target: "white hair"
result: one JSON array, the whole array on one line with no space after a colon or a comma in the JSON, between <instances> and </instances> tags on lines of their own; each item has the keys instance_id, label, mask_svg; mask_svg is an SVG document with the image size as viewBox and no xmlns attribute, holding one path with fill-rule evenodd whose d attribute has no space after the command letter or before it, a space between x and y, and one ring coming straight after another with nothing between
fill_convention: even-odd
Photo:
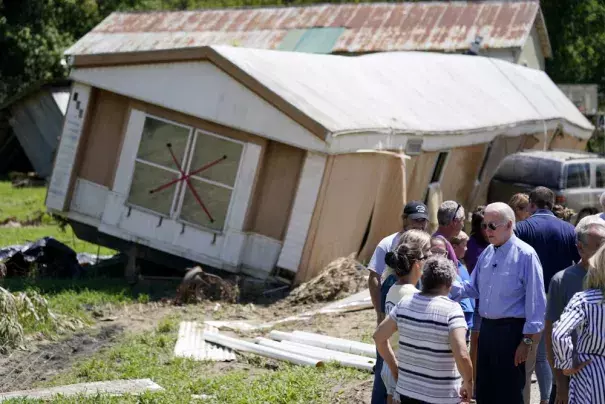
<instances>
[{"instance_id":1,"label":"white hair","mask_svg":"<svg viewBox=\"0 0 605 404\"><path fill-rule=\"evenodd\" d=\"M512 222L514 228L516 222L515 217L514 211L508 204L501 202L496 202L491 204L490 204L485 208L485 212L492 211L497 213L504 219L508 221Z\"/></svg>"},{"instance_id":2,"label":"white hair","mask_svg":"<svg viewBox=\"0 0 605 404\"><path fill-rule=\"evenodd\" d=\"M588 216L579 222L575 229L576 237L577 241L584 245L588 244L588 235L593 232L605 238L605 221L599 218L597 214L592 216Z\"/></svg>"},{"instance_id":3,"label":"white hair","mask_svg":"<svg viewBox=\"0 0 605 404\"><path fill-rule=\"evenodd\" d=\"M464 208L457 201L449 200L442 203L439 208L437 214L438 224L442 226L446 226L450 224L454 219L463 220L465 215Z\"/></svg>"},{"instance_id":4,"label":"white hair","mask_svg":"<svg viewBox=\"0 0 605 404\"><path fill-rule=\"evenodd\" d=\"M603 192L600 197L599 201L603 211L605 211L605 192Z\"/></svg>"}]
</instances>

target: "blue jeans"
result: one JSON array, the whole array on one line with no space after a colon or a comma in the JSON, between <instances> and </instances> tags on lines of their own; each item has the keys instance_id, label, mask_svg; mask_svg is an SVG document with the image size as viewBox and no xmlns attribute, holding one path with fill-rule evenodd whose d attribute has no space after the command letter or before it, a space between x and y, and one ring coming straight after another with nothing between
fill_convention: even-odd
<instances>
[{"instance_id":1,"label":"blue jeans","mask_svg":"<svg viewBox=\"0 0 605 404\"><path fill-rule=\"evenodd\" d=\"M381 372L383 364L383 360L380 355L376 352L377 357L374 374L374 381L372 393L371 404L385 404L387 396L387 391L381 376Z\"/></svg>"},{"instance_id":2,"label":"blue jeans","mask_svg":"<svg viewBox=\"0 0 605 404\"><path fill-rule=\"evenodd\" d=\"M547 358L544 335L542 337L538 345L536 356L535 374L538 380L541 401L548 401L549 399L553 382L553 378L552 371L548 362Z\"/></svg>"}]
</instances>

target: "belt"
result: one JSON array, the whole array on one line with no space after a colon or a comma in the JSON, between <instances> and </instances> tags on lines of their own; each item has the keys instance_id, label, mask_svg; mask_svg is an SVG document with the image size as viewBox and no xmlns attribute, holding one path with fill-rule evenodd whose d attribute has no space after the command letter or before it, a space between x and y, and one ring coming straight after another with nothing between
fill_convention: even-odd
<instances>
[{"instance_id":1,"label":"belt","mask_svg":"<svg viewBox=\"0 0 605 404\"><path fill-rule=\"evenodd\" d=\"M515 318L511 317L507 318L493 319L482 317L482 322L485 322L497 324L510 324L525 323L527 319L523 318Z\"/></svg>"}]
</instances>

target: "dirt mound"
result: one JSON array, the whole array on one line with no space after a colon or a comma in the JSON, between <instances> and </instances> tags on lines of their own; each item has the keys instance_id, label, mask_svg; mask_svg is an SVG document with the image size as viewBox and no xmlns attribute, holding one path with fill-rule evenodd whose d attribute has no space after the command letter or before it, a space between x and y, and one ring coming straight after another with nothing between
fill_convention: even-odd
<instances>
[{"instance_id":1,"label":"dirt mound","mask_svg":"<svg viewBox=\"0 0 605 404\"><path fill-rule=\"evenodd\" d=\"M341 299L367 288L368 271L356 260L356 254L352 254L347 257L342 257L335 260L328 264L320 274L308 282L302 284L292 291L285 301L290 304L304 304L333 301Z\"/></svg>"}]
</instances>

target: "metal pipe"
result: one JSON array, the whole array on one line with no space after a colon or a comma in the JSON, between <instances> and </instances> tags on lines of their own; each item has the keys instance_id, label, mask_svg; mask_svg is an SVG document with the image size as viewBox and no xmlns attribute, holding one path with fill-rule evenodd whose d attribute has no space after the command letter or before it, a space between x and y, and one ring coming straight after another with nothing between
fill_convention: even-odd
<instances>
[{"instance_id":1,"label":"metal pipe","mask_svg":"<svg viewBox=\"0 0 605 404\"><path fill-rule=\"evenodd\" d=\"M282 340L299 342L308 345L359 355L366 356L372 358L376 358L376 351L374 345L337 338L330 337L319 334L308 333L297 331L293 333L288 333L277 331L270 331L269 338L280 341Z\"/></svg>"},{"instance_id":2,"label":"metal pipe","mask_svg":"<svg viewBox=\"0 0 605 404\"><path fill-rule=\"evenodd\" d=\"M239 351L250 352L262 356L285 361L299 365L308 366L319 367L323 366L323 362L319 360L289 352L285 350L279 350L271 347L261 346L247 341L241 340L217 333L204 332L204 340Z\"/></svg>"},{"instance_id":3,"label":"metal pipe","mask_svg":"<svg viewBox=\"0 0 605 404\"><path fill-rule=\"evenodd\" d=\"M301 353L308 357L317 359L323 361L333 361L342 366L354 368L371 372L373 371L374 366L375 365L358 360L353 360L349 358L341 356L340 352L327 350L319 348L308 346L305 348L288 344L283 342L278 342L263 338L257 338L257 343L262 346L271 347L276 349L283 350L294 353Z\"/></svg>"}]
</instances>

